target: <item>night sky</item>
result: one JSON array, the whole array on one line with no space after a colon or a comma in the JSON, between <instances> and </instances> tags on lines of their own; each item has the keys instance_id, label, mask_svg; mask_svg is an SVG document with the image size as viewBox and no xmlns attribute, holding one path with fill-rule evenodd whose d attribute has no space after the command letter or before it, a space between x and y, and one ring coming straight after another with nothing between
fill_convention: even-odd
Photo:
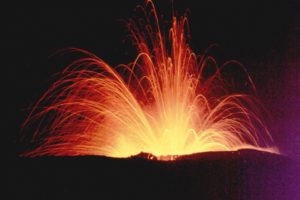
<instances>
[{"instance_id":1,"label":"night sky","mask_svg":"<svg viewBox=\"0 0 300 200\"><path fill-rule=\"evenodd\" d=\"M299 157L300 130L299 85L299 41L297 35L299 35L299 26L296 1L284 1L278 2L264 0L264 1L229 1L224 2L214 1L175 1L173 6L179 16L188 11L191 34L190 44L195 52L201 54L212 44L218 45L210 52L220 64L227 60L235 59L244 64L257 87L259 97L268 112L269 117L265 119L276 143L283 153ZM123 20L132 17L139 17L134 10L135 6L144 3L143 1L124 1L116 3L109 1L98 6L73 8L67 7L54 8L50 7L38 8L14 8L10 10L10 17L5 30L8 34L4 44L5 51L9 53L9 64L4 67L4 77L9 88L7 98L8 102L5 106L8 133L11 142L9 154L14 158L27 147L25 142L20 142L21 126L29 111L28 109L57 78L56 74L60 72L73 58L67 55L63 56L54 55L58 50L69 47L78 47L94 53L107 62L114 66L120 63L128 63L134 59L136 55ZM171 1L164 1L155 4L158 12L165 21L170 21L172 10ZM163 30L167 30L168 24L164 23Z\"/></svg>"}]
</instances>

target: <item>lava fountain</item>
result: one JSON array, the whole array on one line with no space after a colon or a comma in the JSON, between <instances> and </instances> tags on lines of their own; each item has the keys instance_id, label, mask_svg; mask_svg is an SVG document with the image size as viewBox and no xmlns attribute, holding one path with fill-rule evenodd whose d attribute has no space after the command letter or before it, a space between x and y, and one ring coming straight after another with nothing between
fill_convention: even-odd
<instances>
[{"instance_id":1,"label":"lava fountain","mask_svg":"<svg viewBox=\"0 0 300 200\"><path fill-rule=\"evenodd\" d=\"M173 16L171 26L167 35L162 32L153 2L149 0L142 9L145 13L145 24L142 26L132 20L126 21L138 53L134 61L128 65L123 64L113 67L92 53L79 49L68 49L83 54L82 58L71 63L62 73L60 77L40 99L34 106L24 125L38 120L39 125L33 137L33 141L37 142L38 146L23 155L32 157L48 155L57 156L102 155L112 157L128 157L143 152L152 154L159 158L169 158L173 156L212 151L231 151L246 148L278 153L277 149L273 143L272 138L260 116L261 107L255 96L255 87L245 68L236 61L228 61L219 67L213 57L206 55L196 55L189 46L186 38L189 33L189 29L186 16L178 17ZM223 70L236 65L246 75L243 83L247 83L249 92L232 92L228 89L230 84L223 76Z\"/></svg>"}]
</instances>

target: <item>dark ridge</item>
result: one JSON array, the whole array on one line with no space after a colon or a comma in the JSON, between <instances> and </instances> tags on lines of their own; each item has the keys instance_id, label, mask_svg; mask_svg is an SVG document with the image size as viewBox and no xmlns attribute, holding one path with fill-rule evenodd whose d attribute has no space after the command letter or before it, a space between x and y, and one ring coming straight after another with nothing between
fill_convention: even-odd
<instances>
[{"instance_id":1,"label":"dark ridge","mask_svg":"<svg viewBox=\"0 0 300 200\"><path fill-rule=\"evenodd\" d=\"M280 155L251 150L241 150L230 152L214 152L202 153L179 157L175 161L168 162L146 159L151 155L143 153L129 158L110 158L102 156L53 157L25 158L19 158L8 171L8 190L11 199L136 199L265 199L295 199L299 193L299 174L298 165L291 159Z\"/></svg>"},{"instance_id":2,"label":"dark ridge","mask_svg":"<svg viewBox=\"0 0 300 200\"><path fill-rule=\"evenodd\" d=\"M263 157L276 157L283 159L290 159L284 155L262 151L260 151L252 149L239 149L241 150L231 151L219 151L205 152L195 153L183 155L172 155L160 156L158 157L150 153L142 152L136 155L129 157L132 159L147 159L152 160L169 161L174 162L174 161L195 160L207 160L207 159L211 160L215 160L225 158L227 159L231 157L240 157L238 156L244 157L248 157L255 154L257 156L258 154L262 156Z\"/></svg>"}]
</instances>

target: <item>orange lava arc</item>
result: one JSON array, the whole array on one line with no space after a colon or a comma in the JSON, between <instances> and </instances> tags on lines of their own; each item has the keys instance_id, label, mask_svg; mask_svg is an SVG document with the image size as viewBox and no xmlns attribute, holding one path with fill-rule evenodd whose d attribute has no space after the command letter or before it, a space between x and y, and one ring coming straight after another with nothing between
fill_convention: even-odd
<instances>
[{"instance_id":1,"label":"orange lava arc","mask_svg":"<svg viewBox=\"0 0 300 200\"><path fill-rule=\"evenodd\" d=\"M69 65L62 73L61 77L41 98L34 107L25 124L38 119L40 125L33 137L34 141L38 141L38 146L24 155L29 156L42 156L46 155L61 156L94 155L103 155L111 157L127 157L144 152L150 153L160 158L166 158L170 155L182 155L200 152L217 151L231 151L246 148L278 153L277 149L274 145L270 134L259 116L259 104L254 96L247 93L236 92L232 94L228 88L229 84L222 75L223 70L231 65L237 65L247 74L245 80L251 90L255 90L254 86L243 66L234 61L230 61L219 67L211 56L197 55L193 52L187 43L186 39L188 28L186 16L173 18L168 34L163 34L160 27L157 14L152 1L147 1L144 10L150 9L150 14L145 17L145 25L141 26L130 20L128 26L138 53L136 58L131 64L113 67L95 55L86 51L72 48L71 51L78 51L86 56Z\"/></svg>"}]
</instances>

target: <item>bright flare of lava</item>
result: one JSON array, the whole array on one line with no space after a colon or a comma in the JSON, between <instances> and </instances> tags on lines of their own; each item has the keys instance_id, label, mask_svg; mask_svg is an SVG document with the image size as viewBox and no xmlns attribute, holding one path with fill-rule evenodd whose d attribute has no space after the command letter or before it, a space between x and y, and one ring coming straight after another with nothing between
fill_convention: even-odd
<instances>
[{"instance_id":1,"label":"bright flare of lava","mask_svg":"<svg viewBox=\"0 0 300 200\"><path fill-rule=\"evenodd\" d=\"M237 63L229 62L219 67L211 56L197 56L186 43L187 21L186 17L173 18L168 37L163 37L159 24L157 14L152 2L148 0L147 4L151 10L151 17L147 16L145 26L141 27L132 21L128 23L131 34L138 51L136 59L128 65L120 65L114 68L96 56L83 50L71 49L83 53L85 57L74 62L66 68L61 77L42 97L35 106L26 123L38 118L41 123L33 139L39 141L39 146L24 155L31 156L53 155L58 156L94 155L103 155L111 157L127 157L143 152L148 152L158 157L170 155L180 155L211 151L230 151L245 148L255 149L272 152L279 152L273 145L271 136L259 117L258 104L254 97L247 94L237 93L229 93L225 86L229 84L222 78L222 70L228 65ZM246 82L254 89L251 79L247 74ZM204 75L207 68L214 72L209 75Z\"/></svg>"}]
</instances>

